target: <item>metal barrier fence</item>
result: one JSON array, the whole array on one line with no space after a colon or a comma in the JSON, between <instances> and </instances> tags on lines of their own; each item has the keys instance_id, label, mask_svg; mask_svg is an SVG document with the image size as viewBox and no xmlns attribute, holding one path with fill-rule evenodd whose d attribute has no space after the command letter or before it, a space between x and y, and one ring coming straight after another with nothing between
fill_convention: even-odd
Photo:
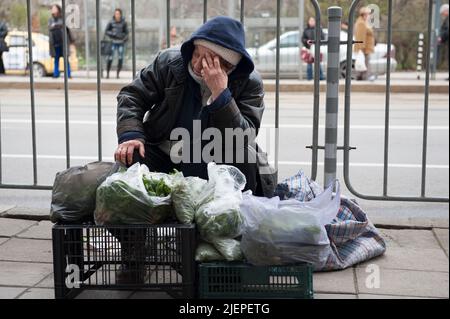
<instances>
[{"instance_id":1,"label":"metal barrier fence","mask_svg":"<svg viewBox=\"0 0 450 319\"><path fill-rule=\"evenodd\" d=\"M425 92L422 169L422 184L420 197L396 197L387 195L388 177L389 116L390 106L390 81L391 77L390 58L387 59L385 127L383 191L383 196L371 196L359 193L352 185L349 177L350 159L350 151L354 149L350 144L350 125L352 68L346 67L345 88L345 113L344 146L337 146L337 124L339 81L340 70L339 51L341 43L340 32L342 9L337 7L331 7L329 11L329 36L327 41L315 41L314 61L320 61L320 45L328 45L326 119L325 146L319 146L320 78L320 63L314 63L313 120L312 143L308 148L312 150L311 169L311 177L314 181L317 177L319 150L325 150L325 157L324 184L328 185L336 176L337 166L337 150L344 150L344 181L350 192L363 199L378 200L449 202L449 198L434 198L425 196L425 186L427 154L428 112L429 104L428 100L430 80L430 64L427 63ZM32 162L33 172L33 181L32 185L6 184L2 182L2 163L1 134L0 137L0 188L19 189L37 189L50 190L51 186L39 185L37 164L34 71L30 66L29 71L31 106ZM275 95L275 165L278 169L279 158L280 96L280 67L284 62L280 57L281 8L282 0L276 0L276 23ZM102 108L101 65L102 58L100 50L101 45L100 6L100 0L96 0L96 27L97 69L96 89L97 97L97 153L98 160L102 160L103 156L102 143ZM66 168L71 166L70 130L68 74L64 71L64 113L65 135L65 152ZM349 24L347 46L347 65L353 65L353 29L355 12L361 0L354 0L351 5L349 17ZM136 37L135 0L130 0L131 12L131 29L132 73L136 76ZM31 0L27 0L28 48L29 61L33 61L33 51L31 23ZM166 43L169 48L171 39L170 31L171 23L171 0L166 0ZM392 0L388 0L389 4L388 23L388 47L387 52L391 52L392 38ZM316 25L321 26L321 16L320 7L317 0L309 0L315 11ZM64 35L64 64L67 71L67 61L68 43L66 35ZM208 0L203 0L203 22L207 21L208 15ZM244 0L240 0L240 22L245 23ZM428 36L431 37L432 27L432 9L430 5L428 25ZM64 28L65 24L66 0L62 0L62 8ZM320 28L315 29L315 39L321 39L321 33ZM431 43L427 45L427 60L430 60Z\"/></svg>"},{"instance_id":2,"label":"metal barrier fence","mask_svg":"<svg viewBox=\"0 0 450 319\"><path fill-rule=\"evenodd\" d=\"M390 138L389 134L390 124L391 76L391 59L387 58L385 109L384 152L383 175L383 193L379 196L368 195L358 192L352 185L349 174L350 170L350 151L355 148L350 147L351 81L351 69L347 67L347 75L345 81L345 105L344 128L344 181L349 191L356 196L360 198L370 200L430 202L449 202L449 198L426 197L427 151L430 83L431 63L431 53L432 41L429 40L426 47L426 68L424 102L423 130L422 153L421 176L421 187L420 196L415 197L397 196L392 196L388 195L389 164L389 146ZM352 63L353 59L353 45L354 23L356 12L361 0L354 0L351 5L349 15L349 23L347 47L347 64ZM393 6L393 0L388 0L388 25L387 29L388 35L387 52L391 52L392 42ZM427 39L432 39L433 27L432 23L433 19L433 0L429 0L428 17Z\"/></svg>"},{"instance_id":3,"label":"metal barrier fence","mask_svg":"<svg viewBox=\"0 0 450 319\"><path fill-rule=\"evenodd\" d=\"M53 187L46 185L39 185L38 180L37 153L36 148L35 84L33 67L29 67L29 75L31 107L32 160L33 174L33 181L32 185L14 184L7 184L2 181L2 163L1 134L0 137L0 188L49 190ZM102 65L101 47L100 0L96 0L95 14L96 18L96 36L97 58L97 80L96 84L97 102L97 156L99 161L103 159L102 142L102 89L101 85ZM275 165L278 169L279 155L278 143L279 139L280 95L280 66L282 62L280 58L281 0L277 0L276 25L276 49L275 72L276 78L275 93ZM314 83L313 136L312 145L312 169L311 174L312 178L316 178L317 174L318 147L319 129L319 101L320 87L319 78L315 76ZM65 136L65 159L67 168L71 167L70 122L69 112L70 106L68 80L68 74L64 71L64 114ZM131 14L131 34L132 66L133 77L136 75L136 39L135 0L130 0ZM31 0L26 0L27 9L28 43L28 61L33 61L33 50L31 22ZM166 36L167 47L170 47L171 37L170 33L171 21L171 0L165 0ZM321 17L319 3L315 0L310 0L315 12L317 25L321 25ZM66 33L64 33L64 47L63 54L65 71L68 67L68 61L67 57L68 41ZM66 29L66 6L67 0L62 0L62 8L63 28ZM203 0L203 22L207 22L208 14L208 0ZM244 6L246 0L240 0L240 20L244 25L245 13ZM320 61L320 43L316 43L318 48L315 52L315 60ZM314 73L319 75L320 64L315 63ZM320 38L320 29L316 28L316 38Z\"/></svg>"}]
</instances>

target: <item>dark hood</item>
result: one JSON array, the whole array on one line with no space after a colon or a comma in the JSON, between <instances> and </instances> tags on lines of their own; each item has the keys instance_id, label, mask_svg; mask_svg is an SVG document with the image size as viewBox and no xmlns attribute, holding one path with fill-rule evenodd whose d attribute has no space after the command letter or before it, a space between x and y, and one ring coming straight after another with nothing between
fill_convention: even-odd
<instances>
[{"instance_id":1,"label":"dark hood","mask_svg":"<svg viewBox=\"0 0 450 319\"><path fill-rule=\"evenodd\" d=\"M243 25L239 21L223 16L219 16L209 20L193 33L190 39L183 43L181 47L181 53L186 66L191 60L194 49L194 40L199 39L207 40L242 54L242 59L236 67L232 74L234 76L239 75L248 75L254 71L254 65L250 56L245 48L245 33Z\"/></svg>"}]
</instances>

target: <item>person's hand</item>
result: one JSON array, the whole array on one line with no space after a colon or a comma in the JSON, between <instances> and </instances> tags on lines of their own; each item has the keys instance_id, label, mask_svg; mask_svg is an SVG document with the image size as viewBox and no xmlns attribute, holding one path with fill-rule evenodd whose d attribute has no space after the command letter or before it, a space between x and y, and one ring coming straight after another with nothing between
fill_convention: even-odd
<instances>
[{"instance_id":1,"label":"person's hand","mask_svg":"<svg viewBox=\"0 0 450 319\"><path fill-rule=\"evenodd\" d=\"M218 56L212 58L210 54L206 54L206 57L202 59L202 64L203 68L201 72L202 77L212 94L212 98L213 102L227 87L228 83L228 76L226 72L222 68L220 64L220 60Z\"/></svg>"},{"instance_id":2,"label":"person's hand","mask_svg":"<svg viewBox=\"0 0 450 319\"><path fill-rule=\"evenodd\" d=\"M440 37L437 38L437 43L440 44L442 44L442 38Z\"/></svg>"},{"instance_id":3,"label":"person's hand","mask_svg":"<svg viewBox=\"0 0 450 319\"><path fill-rule=\"evenodd\" d=\"M133 164L133 154L135 149L139 149L139 153L143 159L145 156L145 148L143 142L139 140L130 140L118 145L118 146L115 152L115 160L120 162L125 165L129 165Z\"/></svg>"}]
</instances>

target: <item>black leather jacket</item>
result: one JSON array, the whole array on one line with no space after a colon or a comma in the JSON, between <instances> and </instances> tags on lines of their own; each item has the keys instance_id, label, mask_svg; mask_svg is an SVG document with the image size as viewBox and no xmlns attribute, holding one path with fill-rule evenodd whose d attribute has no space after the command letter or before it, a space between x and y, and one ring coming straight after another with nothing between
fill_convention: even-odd
<instances>
[{"instance_id":1,"label":"black leather jacket","mask_svg":"<svg viewBox=\"0 0 450 319\"><path fill-rule=\"evenodd\" d=\"M118 22L116 21L114 17L113 18L109 23L108 23L106 28L105 33L111 39L113 43L123 44L124 43L128 40L128 33L129 33L128 29L127 24L124 18L123 18Z\"/></svg>"},{"instance_id":2,"label":"black leather jacket","mask_svg":"<svg viewBox=\"0 0 450 319\"><path fill-rule=\"evenodd\" d=\"M154 144L159 144L169 139L171 131L174 127L178 113L183 104L186 77L189 75L179 49L174 48L165 50L160 52L153 63L141 71L133 82L122 89L118 95L117 126L118 137L126 132L134 131L145 134L147 143ZM210 115L208 126L217 128L221 130L227 128L252 128L258 131L264 110L264 93L262 80L257 72L253 71L250 75L235 77L231 73L228 86L233 97L228 104ZM146 112L150 112L148 118L144 124L143 120Z\"/></svg>"}]
</instances>

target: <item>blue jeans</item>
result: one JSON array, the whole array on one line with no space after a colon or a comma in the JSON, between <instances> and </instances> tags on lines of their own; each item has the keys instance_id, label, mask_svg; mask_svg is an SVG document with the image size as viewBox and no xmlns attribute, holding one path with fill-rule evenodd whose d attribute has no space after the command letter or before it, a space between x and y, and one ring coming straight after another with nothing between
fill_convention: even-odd
<instances>
[{"instance_id":1,"label":"blue jeans","mask_svg":"<svg viewBox=\"0 0 450 319\"><path fill-rule=\"evenodd\" d=\"M58 77L60 76L59 63L61 57L63 57L63 48L60 46L56 46L58 47L54 47L55 51L54 64L54 68L53 77ZM71 73L70 64L68 60L67 63L67 71L68 77L71 77Z\"/></svg>"},{"instance_id":2,"label":"blue jeans","mask_svg":"<svg viewBox=\"0 0 450 319\"><path fill-rule=\"evenodd\" d=\"M308 64L307 67L307 79L309 80L313 80L313 64ZM323 72L322 67L320 64L320 80L324 80Z\"/></svg>"},{"instance_id":3,"label":"blue jeans","mask_svg":"<svg viewBox=\"0 0 450 319\"><path fill-rule=\"evenodd\" d=\"M118 58L121 61L123 61L124 55L124 44L114 43L112 44L111 55L108 56L108 61L112 62L113 61L113 57L115 54L115 52L117 52Z\"/></svg>"}]
</instances>

